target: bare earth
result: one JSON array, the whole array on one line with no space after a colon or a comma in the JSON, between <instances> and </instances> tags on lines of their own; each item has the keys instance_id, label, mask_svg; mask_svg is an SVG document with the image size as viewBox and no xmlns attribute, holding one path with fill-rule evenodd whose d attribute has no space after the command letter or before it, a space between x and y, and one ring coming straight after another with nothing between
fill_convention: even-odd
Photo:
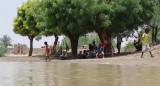
<instances>
[{"instance_id":1,"label":"bare earth","mask_svg":"<svg viewBox=\"0 0 160 86\"><path fill-rule=\"evenodd\" d=\"M140 52L127 54L119 56L112 57L108 58L100 59L85 59L69 60L59 60L53 59L49 62L62 63L78 63L89 64L87 63L92 64L104 64L119 65L132 65L136 66L135 65L156 66L160 66L160 45L156 46L151 48L151 49L155 57L151 58L149 53L148 52L144 53L144 58L140 58L141 54ZM2 62L45 62L44 58L34 57L29 57L26 55L6 55L6 57L1 57L0 60Z\"/></svg>"}]
</instances>

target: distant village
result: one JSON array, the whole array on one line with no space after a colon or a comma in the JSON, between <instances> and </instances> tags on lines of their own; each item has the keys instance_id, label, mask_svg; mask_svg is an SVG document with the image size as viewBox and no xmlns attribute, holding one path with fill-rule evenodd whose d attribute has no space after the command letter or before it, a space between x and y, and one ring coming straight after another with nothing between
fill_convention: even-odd
<instances>
[{"instance_id":1,"label":"distant village","mask_svg":"<svg viewBox=\"0 0 160 86\"><path fill-rule=\"evenodd\" d=\"M22 44L18 43L19 44L14 44L13 46L9 46L8 49L7 53L10 54L20 54L25 55L23 54L28 54L29 50L29 48L26 44ZM40 54L44 53L45 49L44 51L44 47L40 47L42 48L34 48L33 50L33 54L36 54L34 55L39 54Z\"/></svg>"}]
</instances>

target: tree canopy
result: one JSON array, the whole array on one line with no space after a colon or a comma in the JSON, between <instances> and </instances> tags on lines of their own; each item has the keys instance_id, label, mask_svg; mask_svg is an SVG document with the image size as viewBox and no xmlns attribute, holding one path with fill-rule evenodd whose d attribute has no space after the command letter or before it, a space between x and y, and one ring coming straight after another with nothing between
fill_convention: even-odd
<instances>
[{"instance_id":1,"label":"tree canopy","mask_svg":"<svg viewBox=\"0 0 160 86\"><path fill-rule=\"evenodd\" d=\"M28 2L23 4L18 10L18 14L14 22L14 32L20 34L24 36L33 35L35 36L40 34L49 36L54 34L61 35L67 35L71 42L72 52L72 53L75 57L77 55L77 51L78 41L79 37L84 35L87 33L95 31L97 32L100 38L102 43L105 38L111 39L112 33L119 32L131 31L137 29L138 29L139 26L148 25L155 14L157 5L155 4L155 0L29 0Z\"/></svg>"},{"instance_id":2,"label":"tree canopy","mask_svg":"<svg viewBox=\"0 0 160 86\"><path fill-rule=\"evenodd\" d=\"M32 56L33 46L33 41L34 37L35 37L40 34L41 31L38 27L37 29L37 22L33 14L34 10L32 9L35 9L33 6L35 2L29 0L28 2L23 3L21 7L18 8L17 16L14 20L13 27L14 25L13 31L17 34L19 34L23 36L28 36L28 37L30 40L30 47L29 56Z\"/></svg>"},{"instance_id":3,"label":"tree canopy","mask_svg":"<svg viewBox=\"0 0 160 86\"><path fill-rule=\"evenodd\" d=\"M1 37L0 39L0 43L2 43L7 49L7 47L13 45L11 43L12 41L10 37L6 35L3 35L2 39Z\"/></svg>"}]
</instances>

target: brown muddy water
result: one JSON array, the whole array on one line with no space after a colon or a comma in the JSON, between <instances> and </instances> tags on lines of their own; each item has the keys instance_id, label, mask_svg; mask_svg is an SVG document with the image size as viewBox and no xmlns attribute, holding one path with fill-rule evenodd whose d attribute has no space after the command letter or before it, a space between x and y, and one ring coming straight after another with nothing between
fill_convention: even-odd
<instances>
[{"instance_id":1,"label":"brown muddy water","mask_svg":"<svg viewBox=\"0 0 160 86\"><path fill-rule=\"evenodd\" d=\"M128 66L121 66L102 64L88 64L68 63L61 63L41 62L1 62L0 65L0 86L160 86L160 67L156 66L136 66L132 65Z\"/></svg>"}]
</instances>

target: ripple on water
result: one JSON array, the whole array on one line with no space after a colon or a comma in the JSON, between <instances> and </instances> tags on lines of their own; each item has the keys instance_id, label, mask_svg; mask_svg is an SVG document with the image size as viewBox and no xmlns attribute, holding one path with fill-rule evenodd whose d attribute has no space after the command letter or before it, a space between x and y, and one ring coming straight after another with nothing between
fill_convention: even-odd
<instances>
[{"instance_id":1,"label":"ripple on water","mask_svg":"<svg viewBox=\"0 0 160 86\"><path fill-rule=\"evenodd\" d=\"M159 71L160 73L160 67L138 66L131 65L129 66L123 66L109 65L105 63L99 64L89 64L69 63L66 64L62 63L40 62L1 62L0 65L0 86L160 86L160 76Z\"/></svg>"}]
</instances>

